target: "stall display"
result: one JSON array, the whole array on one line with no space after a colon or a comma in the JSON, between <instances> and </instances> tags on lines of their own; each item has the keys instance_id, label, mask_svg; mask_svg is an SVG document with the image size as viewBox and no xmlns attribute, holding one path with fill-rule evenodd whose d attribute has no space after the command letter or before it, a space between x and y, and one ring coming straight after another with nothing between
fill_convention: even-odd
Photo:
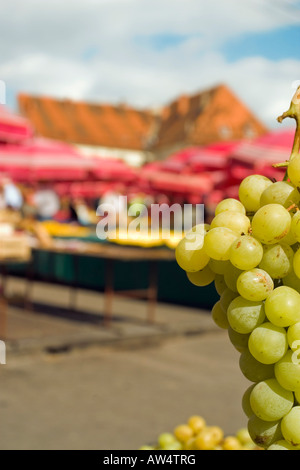
<instances>
[{"instance_id":1,"label":"stall display","mask_svg":"<svg viewBox=\"0 0 300 470\"><path fill-rule=\"evenodd\" d=\"M28 235L25 231L19 229L19 225L21 221L19 213L13 210L0 209L0 261L5 262L5 260L22 260L26 261L30 259L31 253L30 243Z\"/></svg>"}]
</instances>

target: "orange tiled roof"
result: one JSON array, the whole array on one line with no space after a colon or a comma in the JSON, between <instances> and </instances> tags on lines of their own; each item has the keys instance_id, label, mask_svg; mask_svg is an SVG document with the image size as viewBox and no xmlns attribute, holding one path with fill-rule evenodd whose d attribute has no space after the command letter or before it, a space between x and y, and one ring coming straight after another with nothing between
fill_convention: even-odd
<instances>
[{"instance_id":1,"label":"orange tiled roof","mask_svg":"<svg viewBox=\"0 0 300 470\"><path fill-rule=\"evenodd\" d=\"M138 150L145 148L149 136L152 132L152 128L157 118L151 111L138 110L127 106L120 105L100 104L102 105L66 100L60 100L48 97L38 97L25 94L20 94L18 98L20 111L33 123L37 134L46 137L65 141L70 143Z\"/></svg>"},{"instance_id":2,"label":"orange tiled roof","mask_svg":"<svg viewBox=\"0 0 300 470\"><path fill-rule=\"evenodd\" d=\"M77 144L136 150L159 150L177 145L204 145L224 140L238 140L247 137L256 137L266 133L267 129L225 85L220 85L197 94L189 96L181 96L163 108L159 114L150 110L138 110L129 106L105 104L96 104L66 100L60 100L48 97L39 97L23 94L19 95L19 105L21 113L31 121L38 135Z\"/></svg>"},{"instance_id":3,"label":"orange tiled roof","mask_svg":"<svg viewBox=\"0 0 300 470\"><path fill-rule=\"evenodd\" d=\"M165 107L162 113L162 119L155 145L157 149L167 146L173 145L179 142L190 145L204 145L224 140L238 140L247 137L256 137L266 133L267 129L225 85L220 85L203 92L190 96L182 96L177 99Z\"/></svg>"}]
</instances>

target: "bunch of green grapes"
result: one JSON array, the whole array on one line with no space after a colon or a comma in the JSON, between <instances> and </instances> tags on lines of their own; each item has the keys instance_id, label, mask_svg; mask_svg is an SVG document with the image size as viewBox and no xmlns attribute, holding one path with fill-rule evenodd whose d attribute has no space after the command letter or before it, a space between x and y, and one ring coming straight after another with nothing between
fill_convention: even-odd
<instances>
[{"instance_id":1,"label":"bunch of green grapes","mask_svg":"<svg viewBox=\"0 0 300 470\"><path fill-rule=\"evenodd\" d=\"M239 199L226 198L217 205L211 224L196 225L179 243L176 249L176 259L180 267L185 270L190 281L197 286L204 286L213 282L220 297L212 309L212 318L220 328L227 329L230 342L239 353L239 366L242 373L251 383L242 400L242 407L247 417L249 434L257 445L267 450L300 450L300 209L300 194L298 188L300 184L300 154L294 158L286 180L275 182L261 175L250 175L239 184Z\"/></svg>"}]
</instances>

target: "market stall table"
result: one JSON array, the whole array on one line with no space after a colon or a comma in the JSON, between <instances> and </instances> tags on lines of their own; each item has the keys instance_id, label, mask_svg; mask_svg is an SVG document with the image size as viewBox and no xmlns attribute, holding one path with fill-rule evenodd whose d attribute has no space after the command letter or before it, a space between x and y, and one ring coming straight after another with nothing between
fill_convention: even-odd
<instances>
[{"instance_id":1,"label":"market stall table","mask_svg":"<svg viewBox=\"0 0 300 470\"><path fill-rule=\"evenodd\" d=\"M67 254L72 257L73 273L73 283L71 283L71 309L75 311L76 305L76 300L78 269L78 257L82 256L102 259L105 263L105 272L104 295L105 302L104 309L104 324L109 325L112 319L113 299L115 295L146 299L148 304L147 319L149 323L153 323L155 318L155 308L157 300L158 278L158 263L163 260L168 261L175 261L175 255L174 250L163 248L147 248L114 244L112 243L93 243L85 242L72 244L63 242L60 240L55 240L53 245L49 248L37 247L32 247L33 256L33 260L30 267L27 271L27 277L28 285L26 297L26 304L30 305L30 286L33 279L35 256L47 251L50 255L61 254ZM148 286L144 289L140 288L136 289L116 290L114 283L114 266L115 262L133 262L143 262L147 261L149 263Z\"/></svg>"}]
</instances>

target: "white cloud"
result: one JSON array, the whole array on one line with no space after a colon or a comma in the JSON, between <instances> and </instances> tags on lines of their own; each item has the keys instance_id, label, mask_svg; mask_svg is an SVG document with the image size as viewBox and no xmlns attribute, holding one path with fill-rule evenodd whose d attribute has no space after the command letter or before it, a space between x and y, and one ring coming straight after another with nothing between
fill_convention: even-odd
<instances>
[{"instance_id":1,"label":"white cloud","mask_svg":"<svg viewBox=\"0 0 300 470\"><path fill-rule=\"evenodd\" d=\"M11 0L1 6L0 53L0 77L13 93L24 92L98 101L124 101L140 106L157 106L165 103L180 93L192 93L220 82L226 82L256 114L270 126L276 125L275 117L283 111L282 106L286 101L287 107L292 94L291 83L299 78L300 60L272 61L262 57L252 57L229 63L218 51L221 44L230 39L238 40L240 34L260 32L300 23L299 2L292 0L161 0L74 0L43 2L36 0ZM158 50L142 39L165 34L184 35L185 40L173 47Z\"/></svg>"}]
</instances>

